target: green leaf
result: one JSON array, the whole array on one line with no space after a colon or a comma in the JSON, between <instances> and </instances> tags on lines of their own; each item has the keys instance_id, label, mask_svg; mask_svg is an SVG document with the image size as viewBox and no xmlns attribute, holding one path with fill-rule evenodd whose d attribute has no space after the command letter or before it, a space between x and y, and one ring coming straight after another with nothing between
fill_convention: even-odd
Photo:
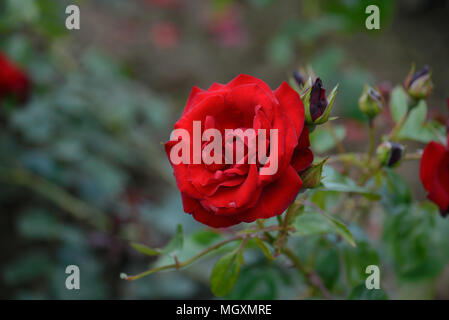
<instances>
[{"instance_id":1,"label":"green leaf","mask_svg":"<svg viewBox=\"0 0 449 320\"><path fill-rule=\"evenodd\" d=\"M295 234L301 236L313 235L331 233L336 233L338 234L351 245L355 247L356 245L353 236L351 232L344 223L322 211L317 208L310 207L303 213L297 217L294 224L295 230L296 228Z\"/></svg>"},{"instance_id":2,"label":"green leaf","mask_svg":"<svg viewBox=\"0 0 449 320\"><path fill-rule=\"evenodd\" d=\"M256 236L255 239L254 237L256 243L262 251L267 258L269 260L273 260L275 259L268 248L265 244L260 238Z\"/></svg>"},{"instance_id":3,"label":"green leaf","mask_svg":"<svg viewBox=\"0 0 449 320\"><path fill-rule=\"evenodd\" d=\"M380 199L380 195L368 189L359 186L351 179L342 175L335 170L329 166L324 166L322 182L326 190L331 191L345 192L352 193L357 193L362 195L372 200L376 200Z\"/></svg>"},{"instance_id":4,"label":"green leaf","mask_svg":"<svg viewBox=\"0 0 449 320\"><path fill-rule=\"evenodd\" d=\"M384 168L385 175L385 179L382 179L382 186L380 191L382 198L381 202L385 209L387 213L392 214L400 213L406 209L411 204L412 200L412 196L410 188L406 181L398 174L390 168Z\"/></svg>"},{"instance_id":5,"label":"green leaf","mask_svg":"<svg viewBox=\"0 0 449 320\"><path fill-rule=\"evenodd\" d=\"M354 238L351 232L345 224L337 219L323 212L322 213L329 223L339 235L351 245L354 247L356 246L356 242L355 244Z\"/></svg>"},{"instance_id":6,"label":"green leaf","mask_svg":"<svg viewBox=\"0 0 449 320\"><path fill-rule=\"evenodd\" d=\"M177 230L175 235L169 242L162 251L165 254L175 253L181 250L183 246L183 230L182 225L178 224L177 226Z\"/></svg>"},{"instance_id":7,"label":"green leaf","mask_svg":"<svg viewBox=\"0 0 449 320\"><path fill-rule=\"evenodd\" d=\"M211 290L216 297L221 297L227 294L234 286L238 278L240 270L240 264L241 258L239 257L241 253L238 249L237 251L231 252L220 258L213 268L210 278L210 284Z\"/></svg>"},{"instance_id":8,"label":"green leaf","mask_svg":"<svg viewBox=\"0 0 449 320\"><path fill-rule=\"evenodd\" d=\"M391 94L390 103L390 112L393 119L395 123L399 122L405 115L407 111L408 106L407 99L407 95L402 86L396 86L393 90Z\"/></svg>"},{"instance_id":9,"label":"green leaf","mask_svg":"<svg viewBox=\"0 0 449 320\"><path fill-rule=\"evenodd\" d=\"M154 256L159 255L161 252L159 250L151 248L145 245L133 242L131 245L135 250L145 255Z\"/></svg>"},{"instance_id":10,"label":"green leaf","mask_svg":"<svg viewBox=\"0 0 449 320\"><path fill-rule=\"evenodd\" d=\"M294 226L296 230L294 234L300 236L305 236L332 233L333 229L329 225L322 215L320 215L315 212L306 211L298 217L295 221Z\"/></svg>"},{"instance_id":11,"label":"green leaf","mask_svg":"<svg viewBox=\"0 0 449 320\"><path fill-rule=\"evenodd\" d=\"M195 232L190 235L191 239L196 243L203 246L208 246L220 239L222 238L222 235L212 230L200 230L196 232Z\"/></svg>"},{"instance_id":12,"label":"green leaf","mask_svg":"<svg viewBox=\"0 0 449 320\"><path fill-rule=\"evenodd\" d=\"M317 153L323 153L335 147L335 140L332 135L329 131L325 126L319 126L311 133L310 138L311 145L313 150ZM334 129L337 136L340 141L343 140L346 134L345 127L336 125Z\"/></svg>"},{"instance_id":13,"label":"green leaf","mask_svg":"<svg viewBox=\"0 0 449 320\"><path fill-rule=\"evenodd\" d=\"M427 105L425 101L421 100L418 105L411 111L404 125L398 134L400 139L406 139L427 143L438 138L435 133L430 124L426 125L427 109Z\"/></svg>"},{"instance_id":14,"label":"green leaf","mask_svg":"<svg viewBox=\"0 0 449 320\"><path fill-rule=\"evenodd\" d=\"M442 272L449 262L449 244L447 240L449 237L449 221L441 217L437 206L429 202L425 202L403 208L402 212L387 215L387 218L384 223L384 233L383 238L394 263L396 274L400 280L410 282L416 282L428 279L435 279Z\"/></svg>"},{"instance_id":15,"label":"green leaf","mask_svg":"<svg viewBox=\"0 0 449 320\"><path fill-rule=\"evenodd\" d=\"M272 300L278 298L278 292L280 288L285 295L285 276L279 268L274 264L268 265L264 265L258 262L242 270L241 275L235 286L226 297L227 299L236 300L255 300L259 299L268 300Z\"/></svg>"}]
</instances>

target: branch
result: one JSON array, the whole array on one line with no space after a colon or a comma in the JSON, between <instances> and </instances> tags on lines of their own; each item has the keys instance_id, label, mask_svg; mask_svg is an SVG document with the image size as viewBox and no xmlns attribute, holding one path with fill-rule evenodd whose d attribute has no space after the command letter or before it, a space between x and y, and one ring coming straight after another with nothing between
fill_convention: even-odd
<instances>
[{"instance_id":1,"label":"branch","mask_svg":"<svg viewBox=\"0 0 449 320\"><path fill-rule=\"evenodd\" d=\"M397 123L396 124L387 138L387 141L395 141L397 137L397 135L400 131L404 125L410 113L411 109L412 108L408 107L406 112L399 122Z\"/></svg>"},{"instance_id":2,"label":"branch","mask_svg":"<svg viewBox=\"0 0 449 320\"><path fill-rule=\"evenodd\" d=\"M326 126L331 134L335 142L337 149L340 154L344 154L345 152L344 146L338 137L333 126L329 120L327 123L326 121Z\"/></svg>"},{"instance_id":3,"label":"branch","mask_svg":"<svg viewBox=\"0 0 449 320\"><path fill-rule=\"evenodd\" d=\"M301 202L297 201L294 202L294 203L289 206L289 208L288 208L281 226L281 230L279 231L277 247L277 248L274 255L276 258L280 253L284 244L286 236L288 235L290 220L291 220L291 216L294 215L301 205Z\"/></svg>"},{"instance_id":4,"label":"branch","mask_svg":"<svg viewBox=\"0 0 449 320\"><path fill-rule=\"evenodd\" d=\"M128 280L136 280L156 272L164 270L173 269L179 269L188 265L194 262L208 253L217 249L231 242L239 240L243 240L242 245L246 244L246 243L251 237L261 233L272 231L280 230L280 227L276 226L272 226L266 228L254 230L245 230L245 233L243 233L222 241L202 251L196 255L183 262L175 261L175 263L169 265L153 268L133 276L129 276L125 274L121 274L121 278Z\"/></svg>"},{"instance_id":5,"label":"branch","mask_svg":"<svg viewBox=\"0 0 449 320\"><path fill-rule=\"evenodd\" d=\"M368 167L369 166L374 153L375 141L375 132L374 119L370 118L369 123L369 143L367 161L366 163Z\"/></svg>"},{"instance_id":6,"label":"branch","mask_svg":"<svg viewBox=\"0 0 449 320\"><path fill-rule=\"evenodd\" d=\"M309 286L313 287L319 290L323 295L327 299L333 299L333 297L323 283L319 276L316 272L312 270L308 270L307 268L301 261L294 253L291 249L284 247L281 252L286 255L292 262L301 274L303 274Z\"/></svg>"}]
</instances>

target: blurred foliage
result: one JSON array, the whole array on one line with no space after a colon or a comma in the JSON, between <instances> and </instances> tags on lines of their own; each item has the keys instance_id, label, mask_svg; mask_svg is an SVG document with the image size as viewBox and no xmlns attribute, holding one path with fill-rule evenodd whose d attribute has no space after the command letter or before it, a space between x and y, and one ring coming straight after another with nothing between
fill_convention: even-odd
<instances>
[{"instance_id":1,"label":"blurred foliage","mask_svg":"<svg viewBox=\"0 0 449 320\"><path fill-rule=\"evenodd\" d=\"M162 138L161 131L167 124L169 111L167 99L156 95L143 85L132 80L127 73L126 68L95 49L87 49L76 56L69 50L63 20L64 2L44 1L7 1L2 7L0 22L1 37L0 48L26 69L33 82L33 92L29 103L14 109L2 109L2 121L7 119L6 130L2 130L0 145L0 160L2 183L1 204L3 214L16 221L13 232L26 242L13 243L4 253L8 262L2 265L2 274L7 287L17 288L11 297L28 298L70 298L93 299L123 296L106 277L118 280L115 268L127 261L129 248L119 243L118 237L129 240L141 238L152 225L138 226L143 214L138 206L148 206L151 198L156 202L162 186L172 183L159 142ZM65 288L65 267L69 264L77 264L83 272L80 293L69 291ZM91 229L99 222L84 213L89 209L100 213L108 228L105 234ZM22 175L8 175L7 167ZM18 254L10 256L16 250Z\"/></svg>"}]
</instances>

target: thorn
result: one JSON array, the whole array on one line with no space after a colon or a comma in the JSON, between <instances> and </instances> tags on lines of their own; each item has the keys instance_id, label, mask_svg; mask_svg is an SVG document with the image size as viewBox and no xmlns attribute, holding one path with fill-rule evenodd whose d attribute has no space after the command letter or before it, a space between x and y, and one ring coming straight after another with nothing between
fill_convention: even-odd
<instances>
[{"instance_id":1,"label":"thorn","mask_svg":"<svg viewBox=\"0 0 449 320\"><path fill-rule=\"evenodd\" d=\"M174 255L175 265L176 265L176 269L179 269L181 266L178 259L176 255Z\"/></svg>"}]
</instances>

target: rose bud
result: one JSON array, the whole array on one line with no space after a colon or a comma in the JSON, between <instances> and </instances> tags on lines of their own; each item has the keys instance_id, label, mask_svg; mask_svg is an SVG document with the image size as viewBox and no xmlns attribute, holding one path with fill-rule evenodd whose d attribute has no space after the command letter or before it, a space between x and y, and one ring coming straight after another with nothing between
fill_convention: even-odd
<instances>
[{"instance_id":1,"label":"rose bud","mask_svg":"<svg viewBox=\"0 0 449 320\"><path fill-rule=\"evenodd\" d=\"M428 98L433 88L433 84L431 80L431 74L430 70L428 66L424 66L420 71L415 72L415 66L413 65L406 79L405 78L404 86L408 93L412 98L416 100Z\"/></svg>"},{"instance_id":2,"label":"rose bud","mask_svg":"<svg viewBox=\"0 0 449 320\"><path fill-rule=\"evenodd\" d=\"M375 117L382 112L383 108L383 103L382 98L379 92L373 88L367 85L366 84L363 91L358 101L359 107L361 111L371 119Z\"/></svg>"},{"instance_id":3,"label":"rose bud","mask_svg":"<svg viewBox=\"0 0 449 320\"><path fill-rule=\"evenodd\" d=\"M321 184L323 166L327 160L327 158L322 161L316 164L312 164L307 170L303 171L300 175L301 179L303 182L303 188L311 189L314 188L319 187Z\"/></svg>"},{"instance_id":4,"label":"rose bud","mask_svg":"<svg viewBox=\"0 0 449 320\"><path fill-rule=\"evenodd\" d=\"M313 85L311 89L310 100L310 113L312 121L314 121L323 114L326 109L328 105L328 103L325 95L325 91L322 87L322 82L320 78L318 78Z\"/></svg>"},{"instance_id":5,"label":"rose bud","mask_svg":"<svg viewBox=\"0 0 449 320\"><path fill-rule=\"evenodd\" d=\"M400 144L392 142L387 141L378 146L376 151L377 157L383 166L391 167L395 167L399 165L401 161L404 151L404 146Z\"/></svg>"},{"instance_id":6,"label":"rose bud","mask_svg":"<svg viewBox=\"0 0 449 320\"><path fill-rule=\"evenodd\" d=\"M337 92L338 86L339 85L335 86L331 93L326 97L322 82L320 78L317 78L314 82L311 87L307 89L307 90L302 97L304 102L305 107L306 125L312 126L324 123L328 121L335 97Z\"/></svg>"}]
</instances>

